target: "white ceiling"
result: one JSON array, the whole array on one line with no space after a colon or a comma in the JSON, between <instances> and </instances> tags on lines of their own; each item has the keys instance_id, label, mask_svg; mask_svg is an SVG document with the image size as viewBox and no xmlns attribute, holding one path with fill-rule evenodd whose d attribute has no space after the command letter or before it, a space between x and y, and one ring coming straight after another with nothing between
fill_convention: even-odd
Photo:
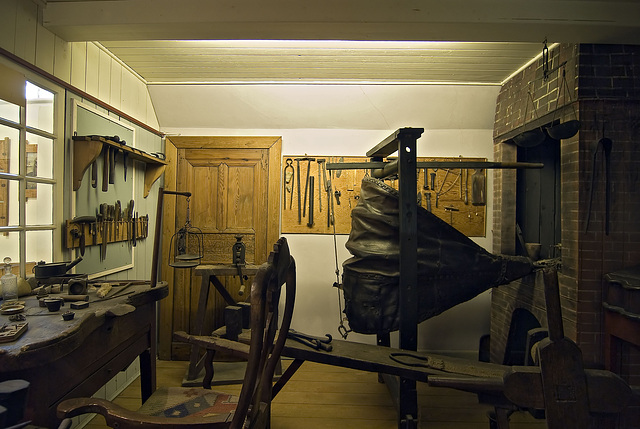
<instances>
[{"instance_id":1,"label":"white ceiling","mask_svg":"<svg viewBox=\"0 0 640 429\"><path fill-rule=\"evenodd\" d=\"M352 101L329 88L311 90L303 97L292 95L288 85L309 83L366 85L383 83L444 85L447 91L430 89L426 96L433 115L442 118L443 127L477 124L477 119L449 120L455 114L442 109L466 106L475 94L468 86L493 87L482 94L495 94L497 86L541 52L544 39L550 42L640 44L640 1L576 0L333 0L314 1L292 0L91 0L39 0L44 4L43 25L67 41L97 41L148 82L161 126L201 127L217 121L229 128L240 121L247 128L247 116L254 120L248 128L258 128L256 122L274 128L300 122L290 116L301 115L308 127L325 125L312 106L325 106L323 112L338 104L349 104L356 100L375 109L382 109L368 98L374 91L368 87L354 92ZM393 121L373 111L367 114L367 106L362 113L362 126L385 127ZM483 128L490 127L492 111L481 113ZM261 84L279 84L278 94L270 94ZM328 119L335 126L342 114L337 112ZM254 107L263 96L265 105L259 110ZM458 117L474 113L466 109ZM456 86L465 85L466 89L452 90ZM454 107L449 99L459 100Z\"/></svg>"},{"instance_id":2,"label":"white ceiling","mask_svg":"<svg viewBox=\"0 0 640 429\"><path fill-rule=\"evenodd\" d=\"M381 130L397 129L408 125L430 129L492 129L498 87L474 85L246 85L170 85L166 86L151 86L149 90L156 110L162 113L161 123L163 128L274 129L308 128L313 129L358 129Z\"/></svg>"}]
</instances>

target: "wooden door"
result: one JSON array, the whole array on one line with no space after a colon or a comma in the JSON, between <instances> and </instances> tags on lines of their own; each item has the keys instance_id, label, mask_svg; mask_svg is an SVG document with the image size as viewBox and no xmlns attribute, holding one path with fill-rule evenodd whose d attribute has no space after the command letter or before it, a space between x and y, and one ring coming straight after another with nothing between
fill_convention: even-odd
<instances>
[{"instance_id":1,"label":"wooden door","mask_svg":"<svg viewBox=\"0 0 640 429\"><path fill-rule=\"evenodd\" d=\"M242 235L246 248L246 262L250 264L261 264L265 261L279 235L279 213L281 142L279 137L172 137L167 139L167 157L172 167L165 174L165 189L192 192L189 202L191 225L202 230L204 247L203 264L232 263L232 247L236 240L236 235ZM174 269L168 265L171 237L186 221L186 197L165 195L163 223L162 280L169 280L170 295L160 303L159 353L161 359L188 359L189 347L179 343L173 344L171 337L173 332L179 330L190 332L195 323L200 287L200 278L194 275L192 269ZM212 287L207 307L207 316L204 322L205 332L209 332L223 324L223 313L226 303ZM236 276L220 278L236 301L243 301L248 295L239 296L240 279Z\"/></svg>"}]
</instances>

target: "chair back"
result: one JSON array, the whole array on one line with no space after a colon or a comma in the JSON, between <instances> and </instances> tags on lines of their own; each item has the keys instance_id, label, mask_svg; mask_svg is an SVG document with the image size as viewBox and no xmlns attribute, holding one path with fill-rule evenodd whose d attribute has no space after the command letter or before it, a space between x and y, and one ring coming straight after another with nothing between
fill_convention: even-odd
<instances>
[{"instance_id":1,"label":"chair back","mask_svg":"<svg viewBox=\"0 0 640 429\"><path fill-rule=\"evenodd\" d=\"M246 424L248 428L266 427L268 423L274 372L279 361L291 323L294 305L296 288L296 272L294 259L290 254L287 241L283 236L276 242L267 262L260 267L253 280L250 291L251 313L251 335L249 357L238 405L231 424L231 429L240 429ZM285 288L285 300L281 323L278 329L278 310L283 284Z\"/></svg>"}]
</instances>

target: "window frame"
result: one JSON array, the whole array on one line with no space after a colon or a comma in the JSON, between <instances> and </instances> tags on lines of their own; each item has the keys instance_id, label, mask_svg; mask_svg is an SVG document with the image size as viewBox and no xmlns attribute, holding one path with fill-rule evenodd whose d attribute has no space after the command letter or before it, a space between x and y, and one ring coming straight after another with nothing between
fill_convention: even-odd
<instances>
[{"instance_id":1,"label":"window frame","mask_svg":"<svg viewBox=\"0 0 640 429\"><path fill-rule=\"evenodd\" d=\"M64 116L66 93L65 89L34 73L13 63L2 61L3 65L17 70L25 76L25 90L28 82L52 93L54 97L53 102L53 132L48 132L26 125L27 117L27 107L20 106L19 123L0 118L0 124L18 131L19 135L19 160L18 173L0 173L0 178L18 182L18 200L19 204L18 225L0 226L0 232L17 232L19 239L18 252L20 261L12 261L13 265L19 262L19 275L25 279L31 273L27 271L29 265L39 261L27 261L27 233L33 231L52 231L52 257L55 261L63 256L62 247L63 243L62 234L58 233L63 220L64 206L63 198L64 180ZM52 224L27 225L26 218L26 193L27 183L46 184L52 186ZM27 134L32 134L52 140L53 168L52 178L47 178L27 176Z\"/></svg>"}]
</instances>

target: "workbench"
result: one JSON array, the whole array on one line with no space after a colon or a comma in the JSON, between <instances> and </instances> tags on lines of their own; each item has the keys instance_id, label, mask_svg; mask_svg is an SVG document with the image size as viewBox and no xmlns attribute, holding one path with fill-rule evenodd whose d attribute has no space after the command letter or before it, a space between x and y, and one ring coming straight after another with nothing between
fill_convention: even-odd
<instances>
[{"instance_id":1,"label":"workbench","mask_svg":"<svg viewBox=\"0 0 640 429\"><path fill-rule=\"evenodd\" d=\"M238 304L221 282L218 276L231 276L238 275L238 268L232 264L216 264L214 265L200 265L195 268L195 274L201 277L201 285L196 316L195 328L191 335L210 335L211 332L203 333L207 303L209 296L211 283L216 288L228 305L233 306ZM203 367L203 357L200 356L200 348L196 345L192 345L190 356L190 361L186 376L182 384L184 386L194 386L201 385L201 374ZM242 266L242 274L248 276L254 276L257 272L260 265L246 264ZM251 285L247 284L247 290Z\"/></svg>"},{"instance_id":2,"label":"workbench","mask_svg":"<svg viewBox=\"0 0 640 429\"><path fill-rule=\"evenodd\" d=\"M61 314L71 309L68 301L59 311L49 312L47 308L40 307L36 296L21 297L25 304L24 316L29 327L22 336L14 341L0 344L0 380L23 379L30 383L24 420L30 420L34 426L57 427L56 406L62 400L74 397L91 396L119 372L127 368L136 358L140 356L141 387L142 401L148 399L155 389L156 365L156 302L168 295L167 282L161 282L153 289L148 283L129 285L121 295L116 294L126 285L116 286L105 299L96 298L95 293L89 293L89 306L85 309L74 309L74 319L64 321ZM0 315L0 324L10 323L8 315Z\"/></svg>"}]
</instances>

